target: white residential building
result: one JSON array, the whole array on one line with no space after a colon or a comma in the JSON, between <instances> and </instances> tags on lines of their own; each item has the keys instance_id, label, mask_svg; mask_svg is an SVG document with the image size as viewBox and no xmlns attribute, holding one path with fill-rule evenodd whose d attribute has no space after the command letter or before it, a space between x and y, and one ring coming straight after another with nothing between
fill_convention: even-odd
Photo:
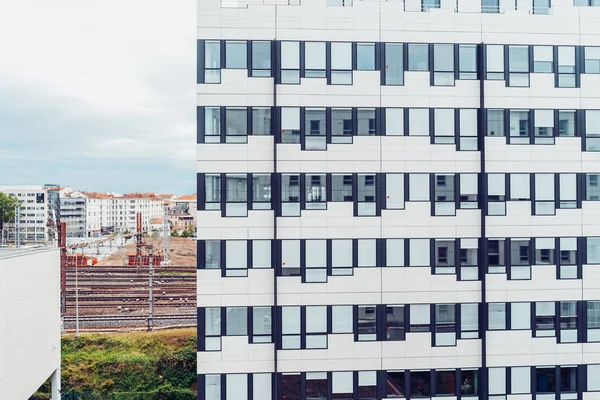
<instances>
[{"instance_id":1,"label":"white residential building","mask_svg":"<svg viewBox=\"0 0 600 400\"><path fill-rule=\"evenodd\" d=\"M48 231L47 227L48 219L48 194L46 189L41 186L31 185L26 185L22 186L0 186L0 192L12 195L21 201L20 226L20 239L22 243L29 242L46 242L48 239ZM13 241L15 232L14 224L6 224L6 233L9 241Z\"/></svg>"},{"instance_id":2,"label":"white residential building","mask_svg":"<svg viewBox=\"0 0 600 400\"><path fill-rule=\"evenodd\" d=\"M82 192L87 199L87 206L86 231L88 237L95 237L100 236L103 231L108 231L112 229L112 226L110 222L110 213L112 209L112 196L103 193L93 192Z\"/></svg>"},{"instance_id":3,"label":"white residential building","mask_svg":"<svg viewBox=\"0 0 600 400\"><path fill-rule=\"evenodd\" d=\"M60 221L66 223L67 233L67 237L81 238L88 237L87 228L87 204L88 200L83 192L76 191L71 188L67 187L60 190Z\"/></svg>"},{"instance_id":4,"label":"white residential building","mask_svg":"<svg viewBox=\"0 0 600 400\"><path fill-rule=\"evenodd\" d=\"M131 193L112 197L111 212L109 222L117 232L122 232L127 231L132 232L136 232L136 213L142 213L142 226L144 231L149 230L151 225L150 220L157 218L162 218L164 214L163 207L163 200L155 195L147 193Z\"/></svg>"},{"instance_id":5,"label":"white residential building","mask_svg":"<svg viewBox=\"0 0 600 400\"><path fill-rule=\"evenodd\" d=\"M291 0L198 1L197 140L198 218L198 394L200 400L417 399L555 400L600 399L600 6L591 0Z\"/></svg>"},{"instance_id":6,"label":"white residential building","mask_svg":"<svg viewBox=\"0 0 600 400\"><path fill-rule=\"evenodd\" d=\"M52 400L60 400L61 333L60 306L60 254L58 249L48 249L0 249L0 311L0 376L0 397L4 400L27 400L48 378L52 377Z\"/></svg>"}]
</instances>

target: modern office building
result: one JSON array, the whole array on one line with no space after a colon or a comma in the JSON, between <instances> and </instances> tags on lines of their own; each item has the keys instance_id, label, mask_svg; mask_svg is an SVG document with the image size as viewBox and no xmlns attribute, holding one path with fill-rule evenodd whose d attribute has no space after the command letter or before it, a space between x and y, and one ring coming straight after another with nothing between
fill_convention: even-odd
<instances>
[{"instance_id":1,"label":"modern office building","mask_svg":"<svg viewBox=\"0 0 600 400\"><path fill-rule=\"evenodd\" d=\"M20 243L45 243L48 239L49 198L47 189L41 186L35 185L22 185L18 186L0 186L0 192L11 195L19 200L21 204L18 225L16 220L6 224L3 234L5 239L11 242L16 242L17 236L17 224L19 233L18 238Z\"/></svg>"},{"instance_id":2,"label":"modern office building","mask_svg":"<svg viewBox=\"0 0 600 400\"><path fill-rule=\"evenodd\" d=\"M428 398L516 400L600 399L600 10L594 2L575 0L404 0L255 0L249 1L203 0L198 2L197 136L198 156L198 391L201 400L272 400Z\"/></svg>"}]
</instances>

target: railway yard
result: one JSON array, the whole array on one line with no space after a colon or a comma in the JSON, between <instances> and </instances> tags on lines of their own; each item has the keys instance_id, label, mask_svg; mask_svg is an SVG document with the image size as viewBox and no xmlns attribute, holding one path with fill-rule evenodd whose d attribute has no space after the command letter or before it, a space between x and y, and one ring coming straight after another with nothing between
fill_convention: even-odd
<instances>
[{"instance_id":1,"label":"railway yard","mask_svg":"<svg viewBox=\"0 0 600 400\"><path fill-rule=\"evenodd\" d=\"M98 331L147 329L149 324L149 272L147 267L125 266L79 266L77 270L77 280L75 267L67 267L66 313L64 317L64 328L67 332L75 330L76 308L78 302L80 331ZM196 326L196 267L165 266L154 268L153 279L153 312L152 324L154 328ZM77 286L79 295L76 300L76 288Z\"/></svg>"}]
</instances>

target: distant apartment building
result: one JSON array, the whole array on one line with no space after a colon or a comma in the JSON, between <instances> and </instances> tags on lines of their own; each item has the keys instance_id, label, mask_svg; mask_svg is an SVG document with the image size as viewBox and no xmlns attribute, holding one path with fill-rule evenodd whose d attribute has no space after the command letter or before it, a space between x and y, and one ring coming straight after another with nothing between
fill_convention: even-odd
<instances>
[{"instance_id":1,"label":"distant apartment building","mask_svg":"<svg viewBox=\"0 0 600 400\"><path fill-rule=\"evenodd\" d=\"M47 228L48 212L49 208L47 190L41 186L0 186L0 192L14 196L21 201L19 228L20 233L19 237L21 242L44 242L48 240ZM14 241L16 238L16 228L14 223L6 224L5 237L8 241Z\"/></svg>"},{"instance_id":2,"label":"distant apartment building","mask_svg":"<svg viewBox=\"0 0 600 400\"><path fill-rule=\"evenodd\" d=\"M48 211L49 217L53 221L53 225L60 221L60 185L54 184L45 184L43 188L47 190L48 202Z\"/></svg>"},{"instance_id":3,"label":"distant apartment building","mask_svg":"<svg viewBox=\"0 0 600 400\"><path fill-rule=\"evenodd\" d=\"M169 209L174 205L174 200L178 197L174 194L168 193L166 194L157 194L157 197L163 199L163 203L166 208Z\"/></svg>"},{"instance_id":4,"label":"distant apartment building","mask_svg":"<svg viewBox=\"0 0 600 400\"><path fill-rule=\"evenodd\" d=\"M154 193L128 193L130 194L120 195L113 194L111 209L109 215L109 222L114 228L115 232L123 232L127 231L132 232L136 232L136 213L142 213L142 227L144 231L150 230L151 220L163 216L163 207L164 201Z\"/></svg>"},{"instance_id":5,"label":"distant apartment building","mask_svg":"<svg viewBox=\"0 0 600 400\"><path fill-rule=\"evenodd\" d=\"M87 199L87 210L86 227L87 237L98 237L104 232L113 231L113 226L109 220L109 213L112 208L112 196L103 193L93 192L81 192Z\"/></svg>"},{"instance_id":6,"label":"distant apartment building","mask_svg":"<svg viewBox=\"0 0 600 400\"><path fill-rule=\"evenodd\" d=\"M67 237L83 238L88 236L86 223L87 217L87 197L82 192L76 191L68 187L67 187L60 190L60 210L61 222L66 222L67 232Z\"/></svg>"}]
</instances>

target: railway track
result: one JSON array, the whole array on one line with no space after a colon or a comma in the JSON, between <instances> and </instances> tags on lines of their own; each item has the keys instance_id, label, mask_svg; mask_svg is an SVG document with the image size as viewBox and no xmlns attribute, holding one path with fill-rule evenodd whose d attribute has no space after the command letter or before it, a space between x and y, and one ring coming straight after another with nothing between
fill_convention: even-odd
<instances>
[{"instance_id":1,"label":"railway track","mask_svg":"<svg viewBox=\"0 0 600 400\"><path fill-rule=\"evenodd\" d=\"M100 315L96 316L79 316L79 329L96 331L132 328L144 328L150 326L150 318L146 315ZM196 326L196 314L159 314L152 317L152 326L158 328ZM64 316L63 323L65 329L71 331L75 329L76 320L74 316Z\"/></svg>"}]
</instances>

